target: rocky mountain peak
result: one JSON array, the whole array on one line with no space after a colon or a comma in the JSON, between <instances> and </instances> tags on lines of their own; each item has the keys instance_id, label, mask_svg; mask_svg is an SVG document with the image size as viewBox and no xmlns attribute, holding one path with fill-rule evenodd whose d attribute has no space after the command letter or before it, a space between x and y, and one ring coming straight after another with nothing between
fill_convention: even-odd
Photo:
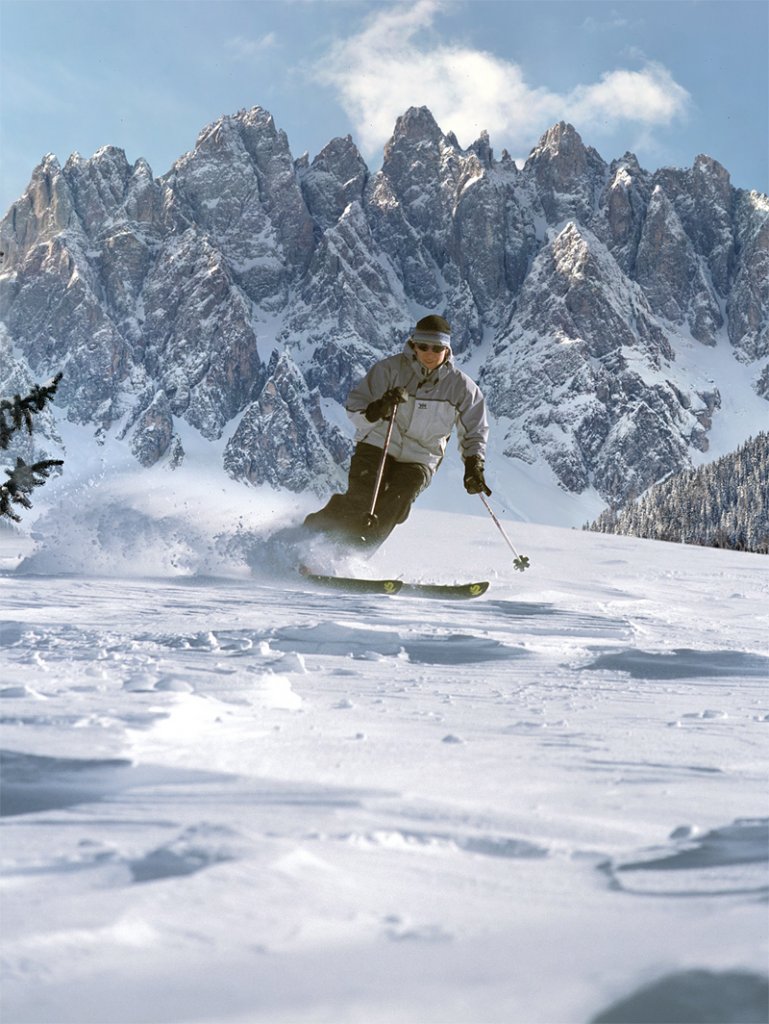
<instances>
[{"instance_id":1,"label":"rocky mountain peak","mask_svg":"<svg viewBox=\"0 0 769 1024\"><path fill-rule=\"evenodd\" d=\"M579 175L587 173L591 162L597 158L602 163L594 149L586 147L578 131L569 123L561 121L547 130L529 155L525 166L534 169L547 167L564 181L570 180Z\"/></svg>"},{"instance_id":2,"label":"rocky mountain peak","mask_svg":"<svg viewBox=\"0 0 769 1024\"><path fill-rule=\"evenodd\" d=\"M623 271L633 274L642 227L648 206L651 187L634 154L627 153L620 160L612 162L608 170L607 182L599 198L596 216L593 221L593 229L604 240Z\"/></svg>"},{"instance_id":3,"label":"rocky mountain peak","mask_svg":"<svg viewBox=\"0 0 769 1024\"><path fill-rule=\"evenodd\" d=\"M534 179L547 218L552 224L572 217L589 224L594 212L597 191L603 186L607 171L606 165L594 149L585 146L580 135L572 125L565 122L560 122L547 131L526 161L523 171Z\"/></svg>"},{"instance_id":4,"label":"rocky mountain peak","mask_svg":"<svg viewBox=\"0 0 769 1024\"><path fill-rule=\"evenodd\" d=\"M439 128L431 112L425 107L412 107L398 119L392 136L385 146L382 167L380 174L391 182L396 193L409 204L415 203L426 189L434 193L440 188L442 154L445 149L453 150L452 144Z\"/></svg>"},{"instance_id":5,"label":"rocky mountain peak","mask_svg":"<svg viewBox=\"0 0 769 1024\"><path fill-rule=\"evenodd\" d=\"M621 159L612 161L609 166L608 175L610 187L630 187L642 177L643 173L636 156L630 152L626 152Z\"/></svg>"},{"instance_id":6,"label":"rocky mountain peak","mask_svg":"<svg viewBox=\"0 0 769 1024\"><path fill-rule=\"evenodd\" d=\"M692 240L688 235L673 205L660 185L656 185L651 194L636 254L635 277L643 289L653 309L672 323L688 325L693 337L704 344L715 345L718 331L723 323L718 301L706 276Z\"/></svg>"},{"instance_id":7,"label":"rocky mountain peak","mask_svg":"<svg viewBox=\"0 0 769 1024\"><path fill-rule=\"evenodd\" d=\"M701 176L714 182L717 182L721 189L725 189L729 187L731 179L728 171L716 160L704 154L700 154L695 159L693 166L693 172L694 176Z\"/></svg>"},{"instance_id":8,"label":"rocky mountain peak","mask_svg":"<svg viewBox=\"0 0 769 1024\"><path fill-rule=\"evenodd\" d=\"M425 106L411 107L397 119L391 138L385 146L384 154L386 163L391 150L400 146L418 144L431 144L437 146L445 137L430 110Z\"/></svg>"},{"instance_id":9,"label":"rocky mountain peak","mask_svg":"<svg viewBox=\"0 0 769 1024\"><path fill-rule=\"evenodd\" d=\"M324 230L336 223L348 205L354 201L361 201L368 178L368 169L350 135L343 138L336 138L326 145L308 166L301 167L298 171L303 195L309 211L316 223Z\"/></svg>"},{"instance_id":10,"label":"rocky mountain peak","mask_svg":"<svg viewBox=\"0 0 769 1024\"><path fill-rule=\"evenodd\" d=\"M238 282L252 299L276 306L285 301L290 273L288 267L305 268L315 246L314 223L305 203L285 133L277 130L271 116L261 106L220 119L200 134L195 149L177 161L161 183L172 193L176 219L186 224L195 225L209 233L227 256Z\"/></svg>"},{"instance_id":11,"label":"rocky mountain peak","mask_svg":"<svg viewBox=\"0 0 769 1024\"><path fill-rule=\"evenodd\" d=\"M32 248L68 229L74 219L74 213L71 194L58 160L53 154L47 154L33 171L28 187L0 225L0 246L5 254L6 266L13 267L27 256Z\"/></svg>"},{"instance_id":12,"label":"rocky mountain peak","mask_svg":"<svg viewBox=\"0 0 769 1024\"><path fill-rule=\"evenodd\" d=\"M483 167L490 169L493 163L493 152L488 131L483 130L478 138L468 147L468 151L475 153Z\"/></svg>"},{"instance_id":13,"label":"rocky mountain peak","mask_svg":"<svg viewBox=\"0 0 769 1024\"><path fill-rule=\"evenodd\" d=\"M74 154L63 168L51 154L34 170L29 187L0 224L0 246L7 255L0 276L4 348L13 355L13 381L0 360L0 392L22 376L44 378L65 371L57 399L71 420L91 424L100 440L112 432L143 465L185 458L180 438L191 429L213 442L226 437L226 471L249 482L322 491L337 482L350 444L341 407L350 386L379 357L399 350L418 316L434 311L448 317L456 359L480 377L493 415L493 474L515 481L521 462L538 463L567 492L595 489L605 500L620 503L705 450L721 395L747 374L728 370L730 358L747 365L756 391L723 401L725 410L769 397L769 198L735 189L722 165L702 155L691 169L643 170L631 152L607 165L566 121L549 128L520 171L506 155L496 163L486 131L465 150L451 132L444 134L427 107L410 108L397 121L379 172L371 175L351 136L333 139L312 159L293 160L287 138L264 108L256 106L219 119L201 132L194 147L157 180L144 159L131 164L117 147L104 147L88 160Z\"/></svg>"},{"instance_id":14,"label":"rocky mountain peak","mask_svg":"<svg viewBox=\"0 0 769 1024\"><path fill-rule=\"evenodd\" d=\"M80 227L90 239L114 232L114 222L138 220L152 222L157 211L155 202L159 192L146 161L137 161L133 166L129 163L123 150L117 147L107 146L100 149L88 160L74 153L64 166L62 174L68 184Z\"/></svg>"}]
</instances>

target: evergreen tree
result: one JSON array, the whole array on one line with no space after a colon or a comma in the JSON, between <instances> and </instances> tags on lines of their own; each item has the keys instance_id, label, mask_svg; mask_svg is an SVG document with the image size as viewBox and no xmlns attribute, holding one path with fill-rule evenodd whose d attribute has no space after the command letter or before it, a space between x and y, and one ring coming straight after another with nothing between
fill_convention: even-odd
<instances>
[{"instance_id":1,"label":"evergreen tree","mask_svg":"<svg viewBox=\"0 0 769 1024\"><path fill-rule=\"evenodd\" d=\"M0 486L0 516L19 522L21 517L12 508L13 504L31 508L29 494L34 488L43 484L53 468L63 465L63 460L47 459L30 464L17 456L14 468L5 470L8 480ZM9 447L13 434L24 427L31 436L33 428L33 416L42 410L55 393L62 376L60 372L47 385L35 385L27 396L22 397L17 394L11 399L0 400L0 450L5 450Z\"/></svg>"},{"instance_id":2,"label":"evergreen tree","mask_svg":"<svg viewBox=\"0 0 769 1024\"><path fill-rule=\"evenodd\" d=\"M759 433L734 452L698 469L687 470L651 487L636 501L622 509L608 509L584 528L600 532L625 534L647 538L769 554L769 433Z\"/></svg>"}]
</instances>

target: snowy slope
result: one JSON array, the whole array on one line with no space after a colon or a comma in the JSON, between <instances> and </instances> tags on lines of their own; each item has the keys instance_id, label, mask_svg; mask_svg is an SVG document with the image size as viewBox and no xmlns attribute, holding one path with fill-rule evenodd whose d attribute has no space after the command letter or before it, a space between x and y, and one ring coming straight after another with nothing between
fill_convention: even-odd
<instances>
[{"instance_id":1,"label":"snowy slope","mask_svg":"<svg viewBox=\"0 0 769 1024\"><path fill-rule=\"evenodd\" d=\"M769 581L763 556L691 548L512 522L505 525L533 567L520 575L489 517L419 508L362 571L441 580L490 578L488 596L470 603L354 597L308 589L275 569L275 548L263 540L272 523L302 512L268 491L233 485L198 502L179 482L171 495L158 471L142 471L143 488L93 479L78 516L37 519L35 554L13 570L31 538L0 531L0 696L3 713L4 1019L8 1024L256 1024L268 1022L584 1024L645 986L667 984L635 1005L648 1021L672 1021L683 997L728 1021L763 1020L767 947L767 739L769 735ZM637 1020L626 1008L605 1019Z\"/></svg>"}]
</instances>

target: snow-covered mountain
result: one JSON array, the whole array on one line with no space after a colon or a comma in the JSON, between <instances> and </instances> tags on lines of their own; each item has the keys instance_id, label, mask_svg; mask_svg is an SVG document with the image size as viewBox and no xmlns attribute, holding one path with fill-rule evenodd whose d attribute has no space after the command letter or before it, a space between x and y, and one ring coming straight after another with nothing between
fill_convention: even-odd
<instances>
[{"instance_id":1,"label":"snow-covered mountain","mask_svg":"<svg viewBox=\"0 0 769 1024\"><path fill-rule=\"evenodd\" d=\"M146 467L165 459L173 467L189 456L189 428L212 443L227 473L241 480L321 493L339 481L351 438L340 409L350 385L374 359L399 348L418 315L439 310L451 320L457 360L483 384L493 416L490 478L512 512L522 518L577 523L607 503L620 504L667 474L725 453L765 425L769 390L769 198L732 187L726 169L703 155L688 169L642 170L632 153L608 164L566 123L551 127L520 169L505 151L495 160L486 132L466 150L440 128L427 108L411 108L398 120L378 172L371 173L350 137L332 140L314 159L292 157L287 138L264 109L257 107L222 118L202 131L194 149L157 180L144 159L130 165L121 149L106 147L87 160L75 154L63 166L47 155L2 223L0 391L14 390L13 381L65 371L58 398L68 420L86 426L97 442L123 445Z\"/></svg>"}]
</instances>

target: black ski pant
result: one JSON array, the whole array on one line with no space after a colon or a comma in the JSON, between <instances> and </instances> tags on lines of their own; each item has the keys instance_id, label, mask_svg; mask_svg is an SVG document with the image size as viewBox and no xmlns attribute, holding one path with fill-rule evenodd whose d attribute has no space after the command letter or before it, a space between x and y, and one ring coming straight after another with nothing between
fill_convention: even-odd
<instances>
[{"instance_id":1,"label":"black ski pant","mask_svg":"<svg viewBox=\"0 0 769 1024\"><path fill-rule=\"evenodd\" d=\"M382 544L395 527L406 520L415 499L428 485L432 477L432 469L417 463L401 462L387 454L372 525L367 523L383 449L364 443L358 443L352 456L346 493L333 495L324 508L307 516L303 524L309 531L327 533L337 541L356 548L375 549Z\"/></svg>"}]
</instances>

